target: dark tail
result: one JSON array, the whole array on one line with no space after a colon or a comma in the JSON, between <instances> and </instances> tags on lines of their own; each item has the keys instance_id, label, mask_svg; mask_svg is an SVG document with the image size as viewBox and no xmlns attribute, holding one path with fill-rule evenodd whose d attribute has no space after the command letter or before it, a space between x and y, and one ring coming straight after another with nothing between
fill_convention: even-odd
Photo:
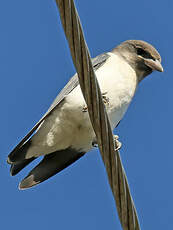
<instances>
[{"instance_id":1,"label":"dark tail","mask_svg":"<svg viewBox=\"0 0 173 230\"><path fill-rule=\"evenodd\" d=\"M34 160L37 158L33 157L32 158L24 160L18 163L12 163L11 165L10 172L12 176L14 176L18 173L25 167Z\"/></svg>"},{"instance_id":2,"label":"dark tail","mask_svg":"<svg viewBox=\"0 0 173 230\"><path fill-rule=\"evenodd\" d=\"M41 162L29 173L27 177L24 178L21 182L19 186L20 189L24 189L29 188L46 180L52 176L56 174L77 160L82 157L85 153L81 152L77 152L74 150L69 148L69 149L58 151L51 153L45 156Z\"/></svg>"},{"instance_id":3,"label":"dark tail","mask_svg":"<svg viewBox=\"0 0 173 230\"><path fill-rule=\"evenodd\" d=\"M8 156L7 162L10 164L14 164L12 163L16 164L17 162L17 164L25 161L26 163L26 155L27 151L31 145L32 141L31 143L31 140L29 140L20 147L17 146Z\"/></svg>"}]
</instances>

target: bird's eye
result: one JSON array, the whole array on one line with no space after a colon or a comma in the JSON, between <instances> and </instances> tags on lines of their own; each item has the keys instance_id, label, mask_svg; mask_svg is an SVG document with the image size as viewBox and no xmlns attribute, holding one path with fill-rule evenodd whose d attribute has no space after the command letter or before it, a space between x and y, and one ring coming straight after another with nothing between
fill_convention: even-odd
<instances>
[{"instance_id":1,"label":"bird's eye","mask_svg":"<svg viewBox=\"0 0 173 230\"><path fill-rule=\"evenodd\" d=\"M137 55L139 55L145 58L149 59L153 59L153 58L150 53L141 48L137 48Z\"/></svg>"},{"instance_id":2,"label":"bird's eye","mask_svg":"<svg viewBox=\"0 0 173 230\"><path fill-rule=\"evenodd\" d=\"M137 54L141 56L146 56L148 53L144 50L141 48L137 48Z\"/></svg>"}]
</instances>

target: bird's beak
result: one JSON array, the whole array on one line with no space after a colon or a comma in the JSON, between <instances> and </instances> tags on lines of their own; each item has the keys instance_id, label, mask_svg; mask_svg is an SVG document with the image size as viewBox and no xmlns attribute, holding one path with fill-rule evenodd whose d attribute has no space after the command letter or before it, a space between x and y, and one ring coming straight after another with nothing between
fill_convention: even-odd
<instances>
[{"instance_id":1,"label":"bird's beak","mask_svg":"<svg viewBox=\"0 0 173 230\"><path fill-rule=\"evenodd\" d=\"M153 70L160 71L158 72L163 72L164 71L162 66L159 60L148 59L144 59L145 64Z\"/></svg>"}]
</instances>

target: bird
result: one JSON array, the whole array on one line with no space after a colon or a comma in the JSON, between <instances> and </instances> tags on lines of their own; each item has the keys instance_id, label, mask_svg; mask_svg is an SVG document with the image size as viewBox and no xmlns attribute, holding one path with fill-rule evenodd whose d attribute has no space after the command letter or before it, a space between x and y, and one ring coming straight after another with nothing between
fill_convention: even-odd
<instances>
[{"instance_id":1,"label":"bird","mask_svg":"<svg viewBox=\"0 0 173 230\"><path fill-rule=\"evenodd\" d=\"M77 74L75 74L60 92L53 102L49 109L30 131L11 152L8 156L7 163L11 165L10 170L11 175L13 176L20 172L23 168L36 159L42 156L41 160L18 185L20 190L26 189L36 185L48 179L78 160L94 147L97 142L95 134L90 121L87 107L79 83ZM92 63L101 91L104 103L112 129L113 130L118 126L135 94L137 88L140 82L154 71L164 72L161 62L161 57L158 51L150 44L141 40L128 40L123 42L110 51L99 55L92 59Z\"/></svg>"}]
</instances>

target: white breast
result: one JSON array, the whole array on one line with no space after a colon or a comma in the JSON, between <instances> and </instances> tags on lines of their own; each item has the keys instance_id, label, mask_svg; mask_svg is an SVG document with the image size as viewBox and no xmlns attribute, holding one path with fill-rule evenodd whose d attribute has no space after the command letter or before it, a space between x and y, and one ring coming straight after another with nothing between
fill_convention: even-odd
<instances>
[{"instance_id":1,"label":"white breast","mask_svg":"<svg viewBox=\"0 0 173 230\"><path fill-rule=\"evenodd\" d=\"M104 66L104 67L99 69L96 74L97 74L100 87L102 92L108 92L106 96L108 97L110 102L108 106L107 105L107 110L110 120L112 128L113 130L115 127L122 118L128 107L134 95L137 85L137 77L135 72L131 66L122 58L112 53L109 53L110 57Z\"/></svg>"},{"instance_id":2,"label":"white breast","mask_svg":"<svg viewBox=\"0 0 173 230\"><path fill-rule=\"evenodd\" d=\"M94 132L91 125L89 117L88 112L82 112L84 106L86 106L83 96L81 92L80 86L78 86L66 97L65 102L62 106L58 107L44 122L37 133L33 136L32 141L32 147L27 154L28 157L34 156L38 151L38 155L42 155L50 153L58 150L63 149L70 147L84 151L89 151L92 147L92 141L95 136ZM99 68L96 72L97 77L102 93L108 93L104 95L109 99L109 103L106 106L112 129L116 128L115 127L122 118L128 106L132 99L136 89L137 83L135 71L121 58L113 53L109 53L110 57L109 58L104 65Z\"/></svg>"},{"instance_id":3,"label":"white breast","mask_svg":"<svg viewBox=\"0 0 173 230\"><path fill-rule=\"evenodd\" d=\"M112 53L109 53L110 57L103 66L99 68L96 72L96 74L99 84L102 93L106 93L105 95L109 100L109 105L106 105L107 111L111 124L113 130L115 127L122 118L128 107L128 106L132 99L136 90L137 82L136 74L132 67L120 57ZM74 108L78 107L82 109L85 104L79 85L76 89L71 92L67 99L70 105ZM78 116L78 120L83 117Z\"/></svg>"}]
</instances>

